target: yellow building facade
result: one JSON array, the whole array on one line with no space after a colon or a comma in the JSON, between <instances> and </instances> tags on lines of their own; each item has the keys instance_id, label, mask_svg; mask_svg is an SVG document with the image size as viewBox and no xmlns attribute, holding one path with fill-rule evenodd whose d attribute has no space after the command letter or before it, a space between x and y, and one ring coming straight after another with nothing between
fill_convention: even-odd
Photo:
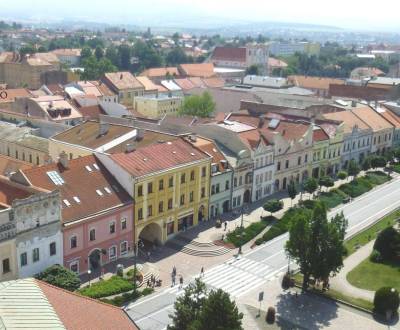
<instances>
[{"instance_id":1,"label":"yellow building facade","mask_svg":"<svg viewBox=\"0 0 400 330\"><path fill-rule=\"evenodd\" d=\"M182 106L183 102L183 98L174 96L162 95L156 96L149 96L139 97L135 98L135 110L140 113L147 117L152 118L159 118L165 115L177 115L179 110Z\"/></svg>"}]
</instances>

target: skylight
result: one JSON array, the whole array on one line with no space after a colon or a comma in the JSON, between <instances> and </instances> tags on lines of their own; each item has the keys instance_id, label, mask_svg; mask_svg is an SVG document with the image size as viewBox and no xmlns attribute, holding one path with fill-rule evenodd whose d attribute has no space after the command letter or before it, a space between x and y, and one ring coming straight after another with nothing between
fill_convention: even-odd
<instances>
[{"instance_id":1,"label":"skylight","mask_svg":"<svg viewBox=\"0 0 400 330\"><path fill-rule=\"evenodd\" d=\"M97 170L99 170L99 166L95 163L94 162L93 167Z\"/></svg>"},{"instance_id":2,"label":"skylight","mask_svg":"<svg viewBox=\"0 0 400 330\"><path fill-rule=\"evenodd\" d=\"M97 189L96 192L99 196L103 196L103 194L101 190Z\"/></svg>"},{"instance_id":3,"label":"skylight","mask_svg":"<svg viewBox=\"0 0 400 330\"><path fill-rule=\"evenodd\" d=\"M104 187L104 190L109 194L113 193L112 192L108 187Z\"/></svg>"},{"instance_id":4,"label":"skylight","mask_svg":"<svg viewBox=\"0 0 400 330\"><path fill-rule=\"evenodd\" d=\"M46 172L49 177L55 185L63 185L65 182L58 172L56 171L48 171L50 172Z\"/></svg>"},{"instance_id":5,"label":"skylight","mask_svg":"<svg viewBox=\"0 0 400 330\"><path fill-rule=\"evenodd\" d=\"M63 201L66 206L69 207L71 206L71 203L66 199L63 200Z\"/></svg>"},{"instance_id":6,"label":"skylight","mask_svg":"<svg viewBox=\"0 0 400 330\"><path fill-rule=\"evenodd\" d=\"M88 172L92 172L92 168L88 165L85 166L85 167Z\"/></svg>"},{"instance_id":7,"label":"skylight","mask_svg":"<svg viewBox=\"0 0 400 330\"><path fill-rule=\"evenodd\" d=\"M76 203L81 203L80 199L78 198L80 197L74 196L73 198Z\"/></svg>"}]
</instances>

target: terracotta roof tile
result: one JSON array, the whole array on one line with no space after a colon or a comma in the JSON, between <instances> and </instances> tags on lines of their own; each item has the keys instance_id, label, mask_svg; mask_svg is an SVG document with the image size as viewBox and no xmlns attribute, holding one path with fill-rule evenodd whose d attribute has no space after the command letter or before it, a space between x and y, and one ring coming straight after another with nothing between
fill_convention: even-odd
<instances>
[{"instance_id":1,"label":"terracotta roof tile","mask_svg":"<svg viewBox=\"0 0 400 330\"><path fill-rule=\"evenodd\" d=\"M29 169L35 166L32 165L32 164L3 155L0 154L0 175L5 176L9 176L11 173L16 172L20 169Z\"/></svg>"},{"instance_id":2,"label":"terracotta roof tile","mask_svg":"<svg viewBox=\"0 0 400 330\"><path fill-rule=\"evenodd\" d=\"M206 86L210 88L220 88L224 87L225 83L224 79L217 77L213 77L215 78L204 78L203 81Z\"/></svg>"},{"instance_id":3,"label":"terracotta roof tile","mask_svg":"<svg viewBox=\"0 0 400 330\"><path fill-rule=\"evenodd\" d=\"M216 47L212 55L212 60L224 61L245 62L246 62L246 48L244 47L236 48L238 47Z\"/></svg>"},{"instance_id":4,"label":"terracotta roof tile","mask_svg":"<svg viewBox=\"0 0 400 330\"><path fill-rule=\"evenodd\" d=\"M0 90L1 94L2 92L0 99L0 104L3 103L5 103L14 102L16 97L32 97L32 95L29 90L22 88L17 88L15 89L10 89Z\"/></svg>"},{"instance_id":5,"label":"terracotta roof tile","mask_svg":"<svg viewBox=\"0 0 400 330\"><path fill-rule=\"evenodd\" d=\"M271 57L269 57L268 60L268 66L271 68L286 68L288 66L287 63L279 59Z\"/></svg>"},{"instance_id":6,"label":"terracotta roof tile","mask_svg":"<svg viewBox=\"0 0 400 330\"><path fill-rule=\"evenodd\" d=\"M146 92L147 91L158 91L159 87L159 86L155 84L146 76L139 76L135 78L144 86Z\"/></svg>"},{"instance_id":7,"label":"terracotta roof tile","mask_svg":"<svg viewBox=\"0 0 400 330\"><path fill-rule=\"evenodd\" d=\"M61 289L39 280L35 280L37 284L40 288L64 325L66 329L87 330L91 329L102 330L116 329L121 330L138 330L139 328L129 318L122 309L108 304Z\"/></svg>"},{"instance_id":8,"label":"terracotta roof tile","mask_svg":"<svg viewBox=\"0 0 400 330\"><path fill-rule=\"evenodd\" d=\"M382 116L394 126L397 128L400 128L400 117L395 113L389 109L381 105L381 111L379 111L380 115Z\"/></svg>"},{"instance_id":9,"label":"terracotta roof tile","mask_svg":"<svg viewBox=\"0 0 400 330\"><path fill-rule=\"evenodd\" d=\"M119 72L105 73L104 77L106 81L108 81L116 90L137 89L142 89L144 88L142 84L129 72L125 71L127 72Z\"/></svg>"},{"instance_id":10,"label":"terracotta roof tile","mask_svg":"<svg viewBox=\"0 0 400 330\"><path fill-rule=\"evenodd\" d=\"M161 77L165 77L167 74L168 73L171 75L179 76L180 75L177 67L161 67L159 68L150 68L144 71L139 75L144 76L146 76L152 78Z\"/></svg>"},{"instance_id":11,"label":"terracotta roof tile","mask_svg":"<svg viewBox=\"0 0 400 330\"><path fill-rule=\"evenodd\" d=\"M370 128L365 122L360 119L360 118L350 111L346 111L344 110L345 111L340 111L336 112L328 113L323 114L323 117L327 119L339 121L344 123L344 133L351 133L353 129L353 127L357 126L362 130L366 130Z\"/></svg>"},{"instance_id":12,"label":"terracotta roof tile","mask_svg":"<svg viewBox=\"0 0 400 330\"><path fill-rule=\"evenodd\" d=\"M206 78L215 76L214 67L213 63L198 63L194 64L182 64L178 67L183 73L184 75L189 76Z\"/></svg>"},{"instance_id":13,"label":"terracotta roof tile","mask_svg":"<svg viewBox=\"0 0 400 330\"><path fill-rule=\"evenodd\" d=\"M192 81L187 78L181 78L179 79L174 79L174 82L183 90L189 90L196 87L193 83Z\"/></svg>"},{"instance_id":14,"label":"terracotta roof tile","mask_svg":"<svg viewBox=\"0 0 400 330\"><path fill-rule=\"evenodd\" d=\"M329 136L327 134L323 129L319 128L313 130L313 141L317 141L316 142L322 141L329 140Z\"/></svg>"},{"instance_id":15,"label":"terracotta roof tile","mask_svg":"<svg viewBox=\"0 0 400 330\"><path fill-rule=\"evenodd\" d=\"M195 148L189 143L178 137L178 139L164 143L154 144L146 147L140 148L130 153L125 153L113 154L109 157L112 159L132 175L138 177L151 173L166 170L184 164L209 158L204 153Z\"/></svg>"},{"instance_id":16,"label":"terracotta roof tile","mask_svg":"<svg viewBox=\"0 0 400 330\"><path fill-rule=\"evenodd\" d=\"M62 200L67 199L71 205L69 207L63 203L62 216L63 224L93 215L106 210L131 203L130 197L113 177L95 156L86 156L74 160L70 160L68 168L64 168L60 163L55 163L35 168L22 171L25 176L34 187L38 187L52 191L58 188ZM62 185L57 185L52 181L47 173L51 171L57 172L64 182ZM73 197L78 197L81 202L77 202ZM105 187L109 188L111 193L106 192ZM101 191L101 197L95 190ZM91 172L86 168L90 166ZM96 166L99 168L97 171Z\"/></svg>"},{"instance_id":17,"label":"terracotta roof tile","mask_svg":"<svg viewBox=\"0 0 400 330\"><path fill-rule=\"evenodd\" d=\"M0 204L7 205L11 205L15 199L24 199L34 194L32 191L27 190L27 188L13 182L10 182L7 178L3 177L0 177Z\"/></svg>"},{"instance_id":18,"label":"terracotta roof tile","mask_svg":"<svg viewBox=\"0 0 400 330\"><path fill-rule=\"evenodd\" d=\"M299 87L313 89L320 89L329 90L329 85L331 84L344 85L345 81L344 80L331 78L319 77L304 76L298 75L291 75L293 76L288 76L288 81Z\"/></svg>"},{"instance_id":19,"label":"terracotta roof tile","mask_svg":"<svg viewBox=\"0 0 400 330\"><path fill-rule=\"evenodd\" d=\"M388 129L393 128L393 125L384 118L370 107L368 106L364 106L366 107L355 108L351 110L355 115L356 115L363 121L372 128L373 131L378 131L384 129Z\"/></svg>"},{"instance_id":20,"label":"terracotta roof tile","mask_svg":"<svg viewBox=\"0 0 400 330\"><path fill-rule=\"evenodd\" d=\"M95 105L91 106L87 106L81 107L80 106L79 111L85 119L86 118L96 120L98 120L100 114L106 114L100 105Z\"/></svg>"}]
</instances>

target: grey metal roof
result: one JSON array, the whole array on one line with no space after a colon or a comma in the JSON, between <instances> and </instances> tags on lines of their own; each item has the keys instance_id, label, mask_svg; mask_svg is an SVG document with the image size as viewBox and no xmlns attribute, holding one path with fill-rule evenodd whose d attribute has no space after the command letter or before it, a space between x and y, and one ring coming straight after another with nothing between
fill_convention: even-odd
<instances>
[{"instance_id":1,"label":"grey metal roof","mask_svg":"<svg viewBox=\"0 0 400 330\"><path fill-rule=\"evenodd\" d=\"M40 288L35 280L31 278L4 282L0 283L0 327L8 330L15 329L65 329L64 325Z\"/></svg>"}]
</instances>

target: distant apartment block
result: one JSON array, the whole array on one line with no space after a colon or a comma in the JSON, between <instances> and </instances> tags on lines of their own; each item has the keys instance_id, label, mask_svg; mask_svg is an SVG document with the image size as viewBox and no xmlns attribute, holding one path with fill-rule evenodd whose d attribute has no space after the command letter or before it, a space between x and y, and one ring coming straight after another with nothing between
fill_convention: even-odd
<instances>
[{"instance_id":1,"label":"distant apartment block","mask_svg":"<svg viewBox=\"0 0 400 330\"><path fill-rule=\"evenodd\" d=\"M272 42L270 45L270 54L276 56L288 56L293 55L298 52L299 53L304 53L308 55L319 55L320 51L320 47L321 47L319 43L307 42Z\"/></svg>"},{"instance_id":2,"label":"distant apartment block","mask_svg":"<svg viewBox=\"0 0 400 330\"><path fill-rule=\"evenodd\" d=\"M140 113L147 117L152 118L159 118L165 115L177 115L179 110L183 103L183 97L160 94L155 96L147 96L139 97L135 98L135 110Z\"/></svg>"},{"instance_id":3,"label":"distant apartment block","mask_svg":"<svg viewBox=\"0 0 400 330\"><path fill-rule=\"evenodd\" d=\"M51 53L56 55L60 62L66 65L71 66L76 66L80 64L81 54L81 49L54 49L56 50L51 51Z\"/></svg>"}]
</instances>

